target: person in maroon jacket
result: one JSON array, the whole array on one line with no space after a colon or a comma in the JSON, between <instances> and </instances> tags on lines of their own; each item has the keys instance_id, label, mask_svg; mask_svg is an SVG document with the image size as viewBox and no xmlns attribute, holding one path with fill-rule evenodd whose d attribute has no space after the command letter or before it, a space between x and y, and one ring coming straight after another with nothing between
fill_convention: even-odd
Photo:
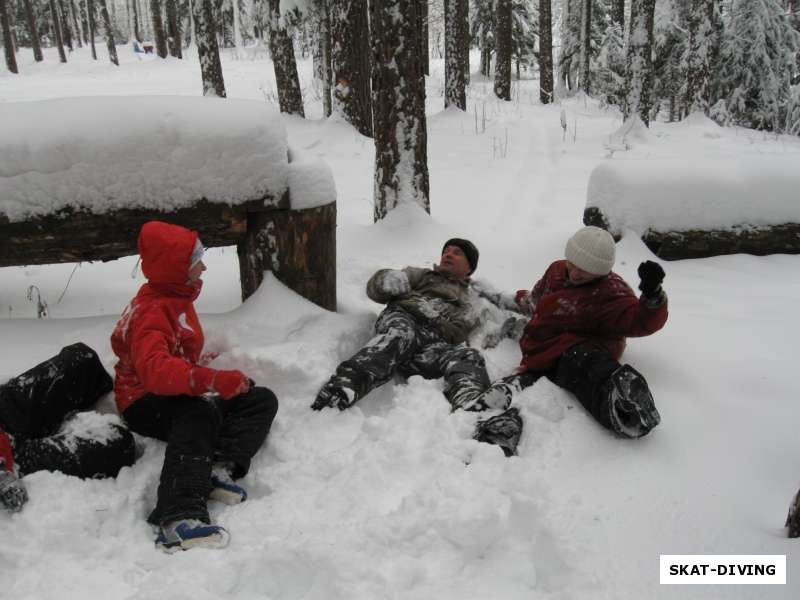
<instances>
[{"instance_id":1,"label":"person in maroon jacket","mask_svg":"<svg viewBox=\"0 0 800 600\"><path fill-rule=\"evenodd\" d=\"M111 337L112 349L119 359L116 365L115 393L118 410L133 432L167 441L167 445L155 507L147 521L161 528L155 546L168 552L197 546L224 547L230 538L222 527L211 524L206 504L209 497L230 504L246 500L246 490L232 481L248 473L251 460L265 440L278 408L277 398L269 389L255 386L241 371L212 369L204 365L216 356L203 355L204 334L193 305L202 288L203 250L196 231L157 221L150 221L141 228L138 241L143 273L148 279L124 312Z\"/></svg>"},{"instance_id":2,"label":"person in maroon jacket","mask_svg":"<svg viewBox=\"0 0 800 600\"><path fill-rule=\"evenodd\" d=\"M522 361L514 374L493 384L491 393L504 394L509 402L513 392L528 387L544 375L573 394L601 425L624 437L635 438L645 435L661 421L645 378L631 366L619 364L628 337L647 336L661 329L668 318L667 297L661 286L665 273L658 263L646 260L639 267L641 297L637 297L625 281L611 270L615 260L615 243L610 233L596 227L584 227L577 232L566 242L565 259L552 263L531 291L519 290L514 300L517 310L531 316L520 341Z\"/></svg>"}]
</instances>

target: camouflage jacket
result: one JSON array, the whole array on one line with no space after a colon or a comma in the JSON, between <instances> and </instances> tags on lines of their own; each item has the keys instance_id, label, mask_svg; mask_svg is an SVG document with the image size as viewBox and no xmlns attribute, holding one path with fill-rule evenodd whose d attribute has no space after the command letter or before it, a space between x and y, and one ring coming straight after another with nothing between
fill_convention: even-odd
<instances>
[{"instance_id":1,"label":"camouflage jacket","mask_svg":"<svg viewBox=\"0 0 800 600\"><path fill-rule=\"evenodd\" d=\"M367 283L367 294L369 298L378 303L399 307L412 315L421 323L430 327L442 336L445 341L456 345L466 341L479 324L479 316L473 302L473 294L470 289L469 280L457 281L442 273L428 269L407 267L401 271L408 277L411 291L396 297L384 291L383 281L387 276L391 277L395 272L390 269L383 269L375 273Z\"/></svg>"}]
</instances>

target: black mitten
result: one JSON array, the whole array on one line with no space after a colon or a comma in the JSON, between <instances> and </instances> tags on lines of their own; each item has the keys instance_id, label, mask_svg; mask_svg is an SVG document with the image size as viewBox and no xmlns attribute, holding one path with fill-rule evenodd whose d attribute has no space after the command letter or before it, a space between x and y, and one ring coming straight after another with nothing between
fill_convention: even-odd
<instances>
[{"instance_id":1,"label":"black mitten","mask_svg":"<svg viewBox=\"0 0 800 600\"><path fill-rule=\"evenodd\" d=\"M661 290L661 284L665 277L665 273L663 269L659 264L652 261L645 261L639 265L637 272L641 280L639 287L645 297L650 298L658 295Z\"/></svg>"}]
</instances>

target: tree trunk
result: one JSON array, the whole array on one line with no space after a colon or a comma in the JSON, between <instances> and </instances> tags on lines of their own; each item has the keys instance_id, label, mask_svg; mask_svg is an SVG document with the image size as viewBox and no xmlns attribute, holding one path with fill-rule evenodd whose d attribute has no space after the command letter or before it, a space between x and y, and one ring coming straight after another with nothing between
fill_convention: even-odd
<instances>
[{"instance_id":1,"label":"tree trunk","mask_svg":"<svg viewBox=\"0 0 800 600\"><path fill-rule=\"evenodd\" d=\"M424 75L430 75L430 70L429 65L430 61L429 44L429 11L428 0L421 0L419 5L421 26L420 25L421 37L421 56L423 71Z\"/></svg>"},{"instance_id":2,"label":"tree trunk","mask_svg":"<svg viewBox=\"0 0 800 600\"><path fill-rule=\"evenodd\" d=\"M612 0L611 12L611 16L612 22L619 24L620 28L620 31L624 32L625 10L625 0Z\"/></svg>"},{"instance_id":3,"label":"tree trunk","mask_svg":"<svg viewBox=\"0 0 800 600\"><path fill-rule=\"evenodd\" d=\"M592 0L583 0L582 4L581 33L581 74L580 79L581 87L586 95L590 95L591 91L591 85L590 81L591 77L590 65L591 61L591 35L592 13Z\"/></svg>"},{"instance_id":4,"label":"tree trunk","mask_svg":"<svg viewBox=\"0 0 800 600\"><path fill-rule=\"evenodd\" d=\"M494 93L499 99L511 101L511 71L512 49L512 0L496 0L496 55L495 72Z\"/></svg>"},{"instance_id":5,"label":"tree trunk","mask_svg":"<svg viewBox=\"0 0 800 600\"><path fill-rule=\"evenodd\" d=\"M460 18L463 14L462 4L466 4L467 0L444 0L445 48L445 92L444 107L455 106L462 110L466 110L466 98L463 59L463 45L461 37L465 30Z\"/></svg>"},{"instance_id":6,"label":"tree trunk","mask_svg":"<svg viewBox=\"0 0 800 600\"><path fill-rule=\"evenodd\" d=\"M180 26L181 22L178 17L178 11L177 0L166 0L167 22L167 30L169 45L169 51L170 55L178 59L182 59L182 34Z\"/></svg>"},{"instance_id":7,"label":"tree trunk","mask_svg":"<svg viewBox=\"0 0 800 600\"><path fill-rule=\"evenodd\" d=\"M36 26L36 20L31 2L31 0L23 0L31 43L34 56L36 62L44 61L37 27Z\"/></svg>"},{"instance_id":8,"label":"tree trunk","mask_svg":"<svg viewBox=\"0 0 800 600\"><path fill-rule=\"evenodd\" d=\"M285 113L298 115L304 118L304 111L292 39L288 33L282 21L280 11L280 0L269 0L269 14L268 20L270 33L269 38L270 51L274 67L280 111Z\"/></svg>"},{"instance_id":9,"label":"tree trunk","mask_svg":"<svg viewBox=\"0 0 800 600\"><path fill-rule=\"evenodd\" d=\"M630 29L627 58L627 64L625 84L625 98L623 114L626 120L637 113L644 124L649 127L650 113L652 106L652 82L653 78L652 55L653 33L655 0L633 0L631 7Z\"/></svg>"},{"instance_id":10,"label":"tree trunk","mask_svg":"<svg viewBox=\"0 0 800 600\"><path fill-rule=\"evenodd\" d=\"M110 16L107 6L106 0L98 0L100 3L101 19L102 17L106 36L106 43L110 61L115 65L119 66L119 64Z\"/></svg>"},{"instance_id":11,"label":"tree trunk","mask_svg":"<svg viewBox=\"0 0 800 600\"><path fill-rule=\"evenodd\" d=\"M18 68L15 55L15 51L11 34L11 24L10 17L7 5L7 0L0 0L0 21L2 21L2 25L4 45L4 49L7 68L11 73L18 74Z\"/></svg>"},{"instance_id":12,"label":"tree trunk","mask_svg":"<svg viewBox=\"0 0 800 600\"><path fill-rule=\"evenodd\" d=\"M232 4L232 17L234 37L234 52L237 59L242 57L241 53L243 45L241 34L241 27L238 0L231 0Z\"/></svg>"},{"instance_id":13,"label":"tree trunk","mask_svg":"<svg viewBox=\"0 0 800 600\"><path fill-rule=\"evenodd\" d=\"M74 0L67 0L68 4L68 10L72 24L75 39L79 48L83 48L83 43L82 38L86 38L79 25L80 21L77 16L77 10L74 3Z\"/></svg>"},{"instance_id":14,"label":"tree trunk","mask_svg":"<svg viewBox=\"0 0 800 600\"><path fill-rule=\"evenodd\" d=\"M552 23L551 0L539 0L539 32L540 38L539 59L540 81L540 100L542 104L547 104L553 102L553 65L552 42Z\"/></svg>"},{"instance_id":15,"label":"tree trunk","mask_svg":"<svg viewBox=\"0 0 800 600\"><path fill-rule=\"evenodd\" d=\"M213 10L213 0L192 0L193 14L201 73L204 96L215 95L221 98L225 98L226 94L218 47Z\"/></svg>"},{"instance_id":16,"label":"tree trunk","mask_svg":"<svg viewBox=\"0 0 800 600\"><path fill-rule=\"evenodd\" d=\"M465 85L470 84L470 60L469 56L470 46L469 15L469 8L470 0L460 0L459 5L461 12L459 18L459 22L462 27L462 31L460 35L461 44L462 44L461 50L462 64L464 72L464 77Z\"/></svg>"},{"instance_id":17,"label":"tree trunk","mask_svg":"<svg viewBox=\"0 0 800 600\"><path fill-rule=\"evenodd\" d=\"M366 0L330 0L331 52L333 75L335 85L333 93L333 110L338 113L364 136L373 137L373 112L370 81L371 74L370 57L370 31Z\"/></svg>"},{"instance_id":18,"label":"tree trunk","mask_svg":"<svg viewBox=\"0 0 800 600\"><path fill-rule=\"evenodd\" d=\"M685 102L687 114L696 111L708 112L710 93L710 66L709 62L711 51L710 45L712 40L712 24L715 6L715 0L692 0L689 17L689 35L687 59L687 80Z\"/></svg>"},{"instance_id":19,"label":"tree trunk","mask_svg":"<svg viewBox=\"0 0 800 600\"><path fill-rule=\"evenodd\" d=\"M190 46L194 45L195 47L197 44L197 34L195 25L194 10L194 4L199 0L188 0L189 6L190 33L191 37Z\"/></svg>"},{"instance_id":20,"label":"tree trunk","mask_svg":"<svg viewBox=\"0 0 800 600\"><path fill-rule=\"evenodd\" d=\"M69 16L64 0L58 0L58 6L60 10L61 22L65 42L71 53L74 49L73 42L73 36Z\"/></svg>"},{"instance_id":21,"label":"tree trunk","mask_svg":"<svg viewBox=\"0 0 800 600\"><path fill-rule=\"evenodd\" d=\"M153 30L155 41L156 52L159 57L164 58L168 57L167 41L163 22L161 4L160 0L150 0L151 15Z\"/></svg>"},{"instance_id":22,"label":"tree trunk","mask_svg":"<svg viewBox=\"0 0 800 600\"><path fill-rule=\"evenodd\" d=\"M92 58L97 61L97 55L95 43L96 31L94 0L86 0L86 11L88 24L89 42L91 49Z\"/></svg>"},{"instance_id":23,"label":"tree trunk","mask_svg":"<svg viewBox=\"0 0 800 600\"><path fill-rule=\"evenodd\" d=\"M64 49L63 40L61 29L61 21L59 12L55 0L50 0L49 2L54 32L56 40L56 45L58 49L60 62L65 64L67 61L66 54Z\"/></svg>"},{"instance_id":24,"label":"tree trunk","mask_svg":"<svg viewBox=\"0 0 800 600\"><path fill-rule=\"evenodd\" d=\"M331 33L329 0L317 0L316 4L318 13L319 23L319 33L318 37L319 43L320 66L319 77L322 83L323 111L325 117L330 117L332 113L332 100L331 96L332 92L331 86L332 80L331 57Z\"/></svg>"},{"instance_id":25,"label":"tree trunk","mask_svg":"<svg viewBox=\"0 0 800 600\"><path fill-rule=\"evenodd\" d=\"M416 202L430 213L429 182L427 159L427 136L425 110L425 80L419 60L416 9L416 0L371 0L370 5L370 20L374 61L373 84L373 103L375 119L375 150L374 220L379 220L401 203Z\"/></svg>"}]
</instances>

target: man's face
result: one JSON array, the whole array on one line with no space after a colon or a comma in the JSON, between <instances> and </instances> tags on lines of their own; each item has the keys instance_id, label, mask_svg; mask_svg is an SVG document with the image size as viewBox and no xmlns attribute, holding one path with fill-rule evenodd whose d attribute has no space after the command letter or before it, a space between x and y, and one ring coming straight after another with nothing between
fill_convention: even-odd
<instances>
[{"instance_id":1,"label":"man's face","mask_svg":"<svg viewBox=\"0 0 800 600\"><path fill-rule=\"evenodd\" d=\"M438 271L444 273L457 280L463 280L469 276L471 268L467 258L463 251L458 246L448 245L443 251L440 262L438 266Z\"/></svg>"},{"instance_id":2,"label":"man's face","mask_svg":"<svg viewBox=\"0 0 800 600\"><path fill-rule=\"evenodd\" d=\"M603 276L587 272L579 268L572 263L567 261L566 265L568 278L573 284L580 284L588 282L594 279L597 279Z\"/></svg>"}]
</instances>

